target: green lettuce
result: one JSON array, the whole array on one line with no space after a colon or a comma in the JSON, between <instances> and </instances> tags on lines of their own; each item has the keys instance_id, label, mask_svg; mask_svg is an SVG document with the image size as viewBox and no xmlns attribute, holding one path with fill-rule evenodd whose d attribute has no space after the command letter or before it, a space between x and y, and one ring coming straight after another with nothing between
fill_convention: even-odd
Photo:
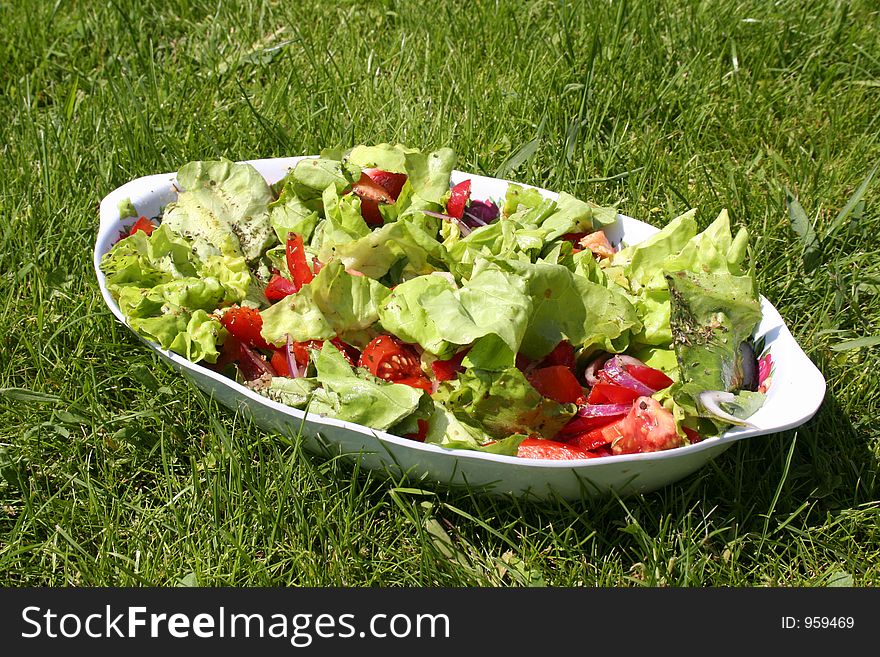
<instances>
[{"instance_id":1,"label":"green lettuce","mask_svg":"<svg viewBox=\"0 0 880 657\"><path fill-rule=\"evenodd\" d=\"M189 162L178 171L177 180L183 189L176 200L165 208L162 223L193 243L200 256L213 255L231 256L240 255L249 261L255 261L273 241L273 233L268 214L268 205L273 199L272 191L260 173L251 164L235 163L224 160Z\"/></svg>"},{"instance_id":2,"label":"green lettuce","mask_svg":"<svg viewBox=\"0 0 880 657\"><path fill-rule=\"evenodd\" d=\"M493 371L470 368L461 373L456 381L443 384L438 392L437 399L442 402L458 416L466 418L468 424L480 427L492 437L503 438L515 434L538 434L546 438L552 438L574 415L576 408L575 404L561 404L543 397L528 381L519 369L513 367L500 371Z\"/></svg>"}]
</instances>

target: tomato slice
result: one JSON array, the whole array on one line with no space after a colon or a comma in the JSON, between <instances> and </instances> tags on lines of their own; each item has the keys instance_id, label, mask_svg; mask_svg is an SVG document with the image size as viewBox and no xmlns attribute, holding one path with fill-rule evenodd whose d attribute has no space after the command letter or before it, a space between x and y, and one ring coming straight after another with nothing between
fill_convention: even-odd
<instances>
[{"instance_id":1,"label":"tomato slice","mask_svg":"<svg viewBox=\"0 0 880 657\"><path fill-rule=\"evenodd\" d=\"M594 232L584 235L578 242L581 247L590 250L593 254L603 258L607 258L611 257L615 254L615 250L602 230L598 230Z\"/></svg>"},{"instance_id":2,"label":"tomato slice","mask_svg":"<svg viewBox=\"0 0 880 657\"><path fill-rule=\"evenodd\" d=\"M683 430L691 444L693 444L701 441L702 439L699 433L695 430L688 427L682 427Z\"/></svg>"},{"instance_id":3,"label":"tomato slice","mask_svg":"<svg viewBox=\"0 0 880 657\"><path fill-rule=\"evenodd\" d=\"M262 324L262 319L258 310L249 307L231 306L222 316L220 321L230 334L241 342L253 347L264 349L271 349L263 338L261 334Z\"/></svg>"},{"instance_id":4,"label":"tomato slice","mask_svg":"<svg viewBox=\"0 0 880 657\"><path fill-rule=\"evenodd\" d=\"M130 227L129 236L134 235L136 232L141 231L145 233L149 236L158 227L143 215Z\"/></svg>"},{"instance_id":5,"label":"tomato slice","mask_svg":"<svg viewBox=\"0 0 880 657\"><path fill-rule=\"evenodd\" d=\"M471 180L467 179L456 185L451 189L450 196L448 201L446 210L448 215L458 219L462 219L467 204L470 198L471 190Z\"/></svg>"},{"instance_id":6,"label":"tomato slice","mask_svg":"<svg viewBox=\"0 0 880 657\"><path fill-rule=\"evenodd\" d=\"M574 403L584 396L584 392L575 376L568 367L560 365L535 369L528 377L533 387L545 397L561 403Z\"/></svg>"},{"instance_id":7,"label":"tomato slice","mask_svg":"<svg viewBox=\"0 0 880 657\"><path fill-rule=\"evenodd\" d=\"M684 442L677 432L674 418L671 412L662 406L654 398L644 396L638 398L633 404L629 414L621 420L620 428L621 438L613 442L611 446L615 455L622 454L654 452L681 446Z\"/></svg>"},{"instance_id":8,"label":"tomato slice","mask_svg":"<svg viewBox=\"0 0 880 657\"><path fill-rule=\"evenodd\" d=\"M384 219L379 209L379 201L368 199L361 199L361 215L368 226L378 226L383 225Z\"/></svg>"},{"instance_id":9,"label":"tomato slice","mask_svg":"<svg viewBox=\"0 0 880 657\"><path fill-rule=\"evenodd\" d=\"M592 387L586 401L591 404L613 404L630 403L639 397L639 393L619 385L613 383L602 381L602 377L600 373L600 381Z\"/></svg>"},{"instance_id":10,"label":"tomato slice","mask_svg":"<svg viewBox=\"0 0 880 657\"><path fill-rule=\"evenodd\" d=\"M660 370L644 365L629 364L626 367L627 372L634 378L655 390L660 390L670 386L675 382Z\"/></svg>"},{"instance_id":11,"label":"tomato slice","mask_svg":"<svg viewBox=\"0 0 880 657\"><path fill-rule=\"evenodd\" d=\"M264 292L267 298L271 302L275 302L297 292L298 290L294 283L279 274L273 274L268 283Z\"/></svg>"},{"instance_id":12,"label":"tomato slice","mask_svg":"<svg viewBox=\"0 0 880 657\"><path fill-rule=\"evenodd\" d=\"M457 373L463 371L462 361L470 349L466 349L459 352L454 356L447 360L437 360L432 362L431 365L435 378L439 381L447 381L456 378Z\"/></svg>"},{"instance_id":13,"label":"tomato slice","mask_svg":"<svg viewBox=\"0 0 880 657\"><path fill-rule=\"evenodd\" d=\"M371 180L385 189L392 201L396 201L407 179L407 175L402 173L396 173L374 168L366 168L362 170L362 175L368 176Z\"/></svg>"},{"instance_id":14,"label":"tomato slice","mask_svg":"<svg viewBox=\"0 0 880 657\"><path fill-rule=\"evenodd\" d=\"M362 353L358 362L359 366L366 368L375 376L387 381L399 381L403 379L417 379L422 375L419 356L412 346L404 343L396 337L386 334L375 338L367 344Z\"/></svg>"},{"instance_id":15,"label":"tomato slice","mask_svg":"<svg viewBox=\"0 0 880 657\"><path fill-rule=\"evenodd\" d=\"M240 357L241 343L234 335L229 334L219 350L219 356L213 368L220 370L230 363L238 361Z\"/></svg>"},{"instance_id":16,"label":"tomato slice","mask_svg":"<svg viewBox=\"0 0 880 657\"><path fill-rule=\"evenodd\" d=\"M320 350L323 345L323 340L311 340L303 342L293 342L293 355L298 366L304 367L308 365L310 358L310 352L315 349ZM340 348L344 355L346 355L344 348Z\"/></svg>"},{"instance_id":17,"label":"tomato slice","mask_svg":"<svg viewBox=\"0 0 880 657\"><path fill-rule=\"evenodd\" d=\"M545 357L541 363L541 367L556 366L564 366L573 371L576 365L575 352L574 348L569 341L563 340L554 348L552 352Z\"/></svg>"},{"instance_id":18,"label":"tomato slice","mask_svg":"<svg viewBox=\"0 0 880 657\"><path fill-rule=\"evenodd\" d=\"M366 172L362 171L360 178L352 187L351 192L363 200L366 199L384 203L393 203L394 200L386 188L372 179Z\"/></svg>"},{"instance_id":19,"label":"tomato slice","mask_svg":"<svg viewBox=\"0 0 880 657\"><path fill-rule=\"evenodd\" d=\"M565 460L589 458L595 458L593 454L576 446L556 441L536 438L526 438L520 443L517 453L517 457L553 460Z\"/></svg>"},{"instance_id":20,"label":"tomato slice","mask_svg":"<svg viewBox=\"0 0 880 657\"><path fill-rule=\"evenodd\" d=\"M577 434L565 440L567 444L589 451L603 446L612 444L614 440L620 438L622 434L622 430L625 417L611 421L611 422L604 425L583 433Z\"/></svg>"},{"instance_id":21,"label":"tomato slice","mask_svg":"<svg viewBox=\"0 0 880 657\"><path fill-rule=\"evenodd\" d=\"M291 374L284 351L285 347L274 351L270 361L270 364L277 374L278 376L285 377L290 377Z\"/></svg>"},{"instance_id":22,"label":"tomato slice","mask_svg":"<svg viewBox=\"0 0 880 657\"><path fill-rule=\"evenodd\" d=\"M418 441L423 443L428 433L429 425L427 420L422 419L418 419L417 422L418 429L418 433L414 434L405 434L403 437Z\"/></svg>"},{"instance_id":23,"label":"tomato slice","mask_svg":"<svg viewBox=\"0 0 880 657\"><path fill-rule=\"evenodd\" d=\"M391 381L396 384L403 384L412 387L424 390L430 394L432 391L433 386L431 381L423 373L418 376L407 377Z\"/></svg>"},{"instance_id":24,"label":"tomato slice","mask_svg":"<svg viewBox=\"0 0 880 657\"><path fill-rule=\"evenodd\" d=\"M357 349L351 345L342 341L339 337L333 337L330 341L343 355L351 366L355 367L358 362L361 355Z\"/></svg>"},{"instance_id":25,"label":"tomato slice","mask_svg":"<svg viewBox=\"0 0 880 657\"><path fill-rule=\"evenodd\" d=\"M293 284L298 292L303 285L310 283L313 279L314 275L308 265L302 236L292 232L289 232L286 242L286 258L289 272L292 278Z\"/></svg>"}]
</instances>

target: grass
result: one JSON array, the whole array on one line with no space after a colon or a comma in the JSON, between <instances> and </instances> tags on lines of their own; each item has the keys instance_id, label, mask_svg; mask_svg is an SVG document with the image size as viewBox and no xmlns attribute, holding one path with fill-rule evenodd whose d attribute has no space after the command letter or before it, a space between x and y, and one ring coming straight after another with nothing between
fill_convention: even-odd
<instances>
[{"instance_id":1,"label":"grass","mask_svg":"<svg viewBox=\"0 0 880 657\"><path fill-rule=\"evenodd\" d=\"M880 332L880 218L876 180L839 223L835 219L880 159L880 16L874 2L533 2L192 2L169 6L156 0L36 3L14 0L0 4L0 478L0 583L7 585L117 585L572 586L811 586L880 584L880 498L878 494L878 344ZM396 140L423 147L453 146L460 155L458 168L563 190L658 224L693 206L705 226L726 206L736 224L749 227L759 284L828 381L828 395L815 419L794 431L743 441L692 476L652 494L574 504L498 501L456 492L402 490L345 462L305 457L295 440L265 433L213 404L158 361L115 321L100 299L90 261L99 198L137 175L176 170L185 161L223 156L239 159L313 153L327 146ZM786 190L798 201L817 240L805 262L804 245L791 227Z\"/></svg>"}]
</instances>

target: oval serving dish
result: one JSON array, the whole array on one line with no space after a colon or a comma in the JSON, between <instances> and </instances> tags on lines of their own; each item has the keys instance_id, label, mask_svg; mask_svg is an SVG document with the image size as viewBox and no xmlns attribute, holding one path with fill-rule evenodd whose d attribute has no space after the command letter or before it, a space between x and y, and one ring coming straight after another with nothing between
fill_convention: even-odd
<instances>
[{"instance_id":1,"label":"oval serving dish","mask_svg":"<svg viewBox=\"0 0 880 657\"><path fill-rule=\"evenodd\" d=\"M198 388L230 409L250 416L263 430L294 435L302 431L305 449L316 454L344 454L360 460L360 465L398 479L404 476L423 485L464 486L484 494L523 496L538 499L557 497L572 500L615 492L620 495L651 491L690 475L730 447L737 440L784 431L805 423L817 412L827 388L823 376L799 346L768 299L761 297L762 318L753 336L764 339L764 362L772 362L773 372L765 403L749 420L753 427L739 427L694 444L665 451L568 461L550 461L444 448L411 440L346 421L306 413L260 395L233 380L141 338L164 361L193 381ZM100 203L100 220L94 253L94 266L103 298L114 315L125 325L126 320L108 290L100 265L101 258L118 238L123 226L119 203L128 198L140 216L155 217L177 196L175 172L136 178L108 194ZM620 214L615 224L604 230L613 244L640 242L660 229ZM471 178L473 198L502 198L510 181L453 171L452 184ZM249 161L270 184L280 180L304 156ZM554 192L538 189L546 198L557 198Z\"/></svg>"}]
</instances>

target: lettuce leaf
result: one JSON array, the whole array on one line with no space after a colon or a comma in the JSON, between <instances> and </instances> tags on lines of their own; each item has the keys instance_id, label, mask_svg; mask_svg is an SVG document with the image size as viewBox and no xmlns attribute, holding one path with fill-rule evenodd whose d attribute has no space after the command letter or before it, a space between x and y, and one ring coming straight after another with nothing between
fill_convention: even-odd
<instances>
[{"instance_id":1,"label":"lettuce leaf","mask_svg":"<svg viewBox=\"0 0 880 657\"><path fill-rule=\"evenodd\" d=\"M185 164L177 173L177 181L183 188L177 199L165 208L162 222L175 232L191 241L200 256L214 255L231 256L240 255L250 262L256 260L273 241L273 233L268 214L268 203L273 200L272 191L260 173L251 165L222 159L217 161L198 161Z\"/></svg>"}]
</instances>

